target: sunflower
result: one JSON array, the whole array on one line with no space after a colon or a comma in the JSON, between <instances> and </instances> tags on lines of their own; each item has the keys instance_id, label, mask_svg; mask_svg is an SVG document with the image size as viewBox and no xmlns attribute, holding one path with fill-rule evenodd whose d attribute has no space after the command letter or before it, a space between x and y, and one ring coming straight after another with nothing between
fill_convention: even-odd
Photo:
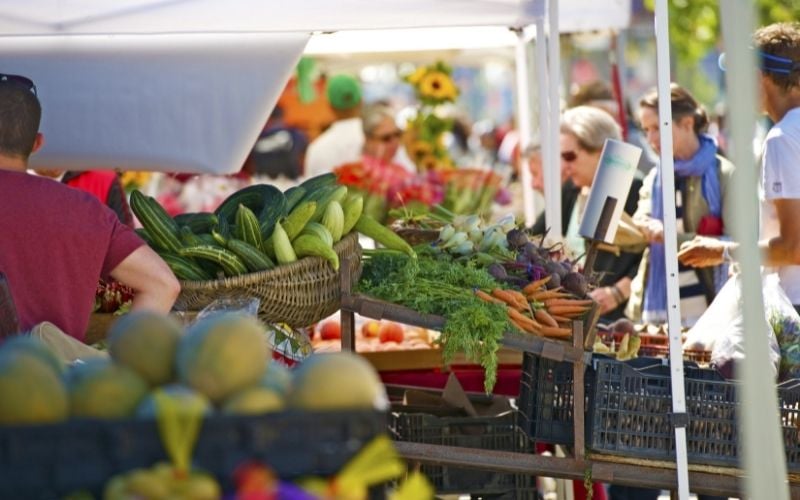
<instances>
[{"instance_id":1,"label":"sunflower","mask_svg":"<svg viewBox=\"0 0 800 500\"><path fill-rule=\"evenodd\" d=\"M421 164L422 160L428 156L433 154L433 146L428 142L420 140L415 140L412 144L409 152L411 157L416 163Z\"/></svg>"},{"instance_id":2,"label":"sunflower","mask_svg":"<svg viewBox=\"0 0 800 500\"><path fill-rule=\"evenodd\" d=\"M406 76L406 81L415 86L421 81L428 71L427 66L418 68L412 73Z\"/></svg>"},{"instance_id":3,"label":"sunflower","mask_svg":"<svg viewBox=\"0 0 800 500\"><path fill-rule=\"evenodd\" d=\"M423 172L439 170L438 169L440 161L434 154L429 154L420 159L419 165Z\"/></svg>"},{"instance_id":4,"label":"sunflower","mask_svg":"<svg viewBox=\"0 0 800 500\"><path fill-rule=\"evenodd\" d=\"M453 100L458 95L458 91L452 79L445 73L438 71L432 71L425 74L419 83L419 92L422 97L442 101Z\"/></svg>"}]
</instances>

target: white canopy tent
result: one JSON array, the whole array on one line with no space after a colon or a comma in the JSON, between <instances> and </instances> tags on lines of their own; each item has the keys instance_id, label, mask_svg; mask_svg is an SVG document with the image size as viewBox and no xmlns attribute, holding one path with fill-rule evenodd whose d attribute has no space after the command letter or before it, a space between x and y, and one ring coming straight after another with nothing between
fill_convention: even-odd
<instances>
[{"instance_id":1,"label":"white canopy tent","mask_svg":"<svg viewBox=\"0 0 800 500\"><path fill-rule=\"evenodd\" d=\"M390 28L472 26L514 27L532 25L536 8L541 11L543 0L305 0L294 4L272 0L235 0L224 2L209 0L120 0L112 3L101 0L34 0L23 3L11 0L0 0L0 33L6 37L0 50L1 72L29 75L36 82L44 108L43 131L47 139L44 149L32 158L32 166L75 169L113 168L175 172L233 173L241 166L312 33ZM561 18L569 20L563 29L612 28L626 25L630 15L629 0L615 0L601 4L588 0L560 1Z\"/></svg>"}]
</instances>

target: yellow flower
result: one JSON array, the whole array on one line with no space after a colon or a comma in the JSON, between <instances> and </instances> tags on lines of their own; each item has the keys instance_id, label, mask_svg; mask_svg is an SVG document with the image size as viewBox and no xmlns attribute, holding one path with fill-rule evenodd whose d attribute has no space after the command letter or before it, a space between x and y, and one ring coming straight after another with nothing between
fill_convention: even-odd
<instances>
[{"instance_id":1,"label":"yellow flower","mask_svg":"<svg viewBox=\"0 0 800 500\"><path fill-rule=\"evenodd\" d=\"M426 74L429 70L425 67L418 68L412 73L406 77L406 80L413 85L417 85Z\"/></svg>"},{"instance_id":2,"label":"yellow flower","mask_svg":"<svg viewBox=\"0 0 800 500\"><path fill-rule=\"evenodd\" d=\"M411 157L416 163L421 164L421 161L428 156L433 154L433 148L431 144L427 142L420 140L416 140L411 146L409 153Z\"/></svg>"},{"instance_id":3,"label":"yellow flower","mask_svg":"<svg viewBox=\"0 0 800 500\"><path fill-rule=\"evenodd\" d=\"M432 171L437 170L440 164L439 160L436 156L432 154L428 154L422 158L419 163L419 167L424 171Z\"/></svg>"},{"instance_id":4,"label":"yellow flower","mask_svg":"<svg viewBox=\"0 0 800 500\"><path fill-rule=\"evenodd\" d=\"M446 74L439 71L432 71L424 75L419 84L419 91L422 96L438 100L451 100L458 96L458 91L452 79Z\"/></svg>"},{"instance_id":5,"label":"yellow flower","mask_svg":"<svg viewBox=\"0 0 800 500\"><path fill-rule=\"evenodd\" d=\"M149 180L151 173L149 172L123 171L120 181L124 188L135 188L144 186Z\"/></svg>"}]
</instances>

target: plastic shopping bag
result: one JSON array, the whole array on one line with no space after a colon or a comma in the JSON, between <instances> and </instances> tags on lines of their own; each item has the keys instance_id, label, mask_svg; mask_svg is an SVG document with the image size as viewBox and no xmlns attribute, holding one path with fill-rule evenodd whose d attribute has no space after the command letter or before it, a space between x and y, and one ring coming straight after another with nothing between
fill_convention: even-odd
<instances>
[{"instance_id":1,"label":"plastic shopping bag","mask_svg":"<svg viewBox=\"0 0 800 500\"><path fill-rule=\"evenodd\" d=\"M689 331L684 345L685 349L711 350L711 362L726 378L733 378L733 365L735 361L745 357L744 338L744 328L742 312L742 286L740 274L736 274L730 277L706 311ZM779 284L777 274L762 276L762 286L765 302L765 313L763 328L769 347L771 365L773 369L773 376L777 376L781 353L776 335L769 321L771 310L782 315L788 302L789 309L794 309Z\"/></svg>"}]
</instances>

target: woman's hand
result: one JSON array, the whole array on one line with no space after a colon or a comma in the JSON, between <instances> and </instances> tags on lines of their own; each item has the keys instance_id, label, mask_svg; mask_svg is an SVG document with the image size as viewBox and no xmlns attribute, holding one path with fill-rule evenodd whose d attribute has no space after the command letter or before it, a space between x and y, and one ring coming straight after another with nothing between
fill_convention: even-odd
<instances>
[{"instance_id":1,"label":"woman's hand","mask_svg":"<svg viewBox=\"0 0 800 500\"><path fill-rule=\"evenodd\" d=\"M722 264L725 259L725 248L728 243L713 238L697 236L693 240L683 243L677 256L680 262L686 266L698 268L716 266Z\"/></svg>"},{"instance_id":2,"label":"woman's hand","mask_svg":"<svg viewBox=\"0 0 800 500\"><path fill-rule=\"evenodd\" d=\"M589 295L594 301L598 303L600 314L604 314L617 308L619 304L618 303L615 295L611 287L600 287L590 292Z\"/></svg>"},{"instance_id":3,"label":"woman's hand","mask_svg":"<svg viewBox=\"0 0 800 500\"><path fill-rule=\"evenodd\" d=\"M643 234L649 243L663 243L663 233L664 231L663 222L657 219L647 217L636 221L636 225Z\"/></svg>"}]
</instances>

